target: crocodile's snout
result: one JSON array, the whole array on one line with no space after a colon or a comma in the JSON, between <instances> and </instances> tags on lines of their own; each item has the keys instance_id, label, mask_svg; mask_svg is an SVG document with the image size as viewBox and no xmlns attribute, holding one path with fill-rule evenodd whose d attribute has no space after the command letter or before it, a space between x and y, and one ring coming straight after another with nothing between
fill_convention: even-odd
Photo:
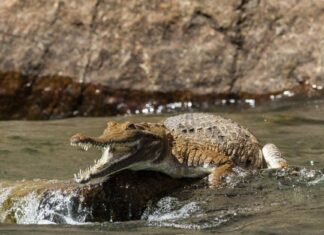
<instances>
[{"instance_id":1,"label":"crocodile's snout","mask_svg":"<svg viewBox=\"0 0 324 235\"><path fill-rule=\"evenodd\" d=\"M85 141L87 138L87 137L80 133L78 133L74 135L70 138L70 143L73 144L74 144Z\"/></svg>"},{"instance_id":2,"label":"crocodile's snout","mask_svg":"<svg viewBox=\"0 0 324 235\"><path fill-rule=\"evenodd\" d=\"M80 133L73 135L70 139L70 144L73 146L78 146L83 149L87 151L88 149L94 145L95 140L92 138L84 135Z\"/></svg>"}]
</instances>

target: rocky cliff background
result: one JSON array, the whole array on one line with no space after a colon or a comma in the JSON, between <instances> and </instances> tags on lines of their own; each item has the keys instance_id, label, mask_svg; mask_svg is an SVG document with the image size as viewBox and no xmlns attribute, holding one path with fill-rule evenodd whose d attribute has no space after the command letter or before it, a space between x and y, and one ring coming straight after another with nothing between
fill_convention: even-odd
<instances>
[{"instance_id":1,"label":"rocky cliff background","mask_svg":"<svg viewBox=\"0 0 324 235\"><path fill-rule=\"evenodd\" d=\"M324 82L324 0L296 0L287 1L273 0L264 1L252 0L161 0L157 1L141 0L89 0L85 1L71 0L1 0L0 5L0 119L20 118L39 119L56 118L81 115L88 116L109 115L140 111L144 109L149 112L162 111L169 103L177 102L185 106L191 106L193 102L199 106L202 102L210 102L214 104L220 101L251 99L264 99L280 95L304 95L308 96L321 95Z\"/></svg>"}]
</instances>

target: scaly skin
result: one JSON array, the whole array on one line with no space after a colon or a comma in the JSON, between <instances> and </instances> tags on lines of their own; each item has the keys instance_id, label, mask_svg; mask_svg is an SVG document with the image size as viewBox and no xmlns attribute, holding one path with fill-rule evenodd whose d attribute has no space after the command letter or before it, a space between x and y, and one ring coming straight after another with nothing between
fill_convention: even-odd
<instances>
[{"instance_id":1,"label":"scaly skin","mask_svg":"<svg viewBox=\"0 0 324 235\"><path fill-rule=\"evenodd\" d=\"M192 178L208 176L210 187L219 186L222 178L228 174L236 166L251 169L265 168L273 163L279 168L288 166L278 150L273 144L268 144L265 152L272 162L264 158L258 141L249 131L233 121L209 114L197 113L191 113L168 118L162 123L124 123L108 122L108 126L102 135L98 137L89 137L78 133L71 138L71 144L87 149L93 146L100 148L103 152L101 159L88 169L75 175L75 180L80 183L92 183L103 182L111 175L124 169L139 170L149 170L162 172L174 178Z\"/></svg>"}]
</instances>

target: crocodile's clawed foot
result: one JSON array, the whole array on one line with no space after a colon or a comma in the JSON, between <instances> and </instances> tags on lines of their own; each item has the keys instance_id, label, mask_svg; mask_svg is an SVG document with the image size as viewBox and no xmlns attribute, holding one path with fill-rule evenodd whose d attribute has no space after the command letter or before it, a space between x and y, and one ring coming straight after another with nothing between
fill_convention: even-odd
<instances>
[{"instance_id":1,"label":"crocodile's clawed foot","mask_svg":"<svg viewBox=\"0 0 324 235\"><path fill-rule=\"evenodd\" d=\"M223 165L214 169L212 173L208 176L208 184L209 188L222 188L226 185L225 180L226 176L231 173L233 168L233 164L231 163L227 163Z\"/></svg>"}]
</instances>

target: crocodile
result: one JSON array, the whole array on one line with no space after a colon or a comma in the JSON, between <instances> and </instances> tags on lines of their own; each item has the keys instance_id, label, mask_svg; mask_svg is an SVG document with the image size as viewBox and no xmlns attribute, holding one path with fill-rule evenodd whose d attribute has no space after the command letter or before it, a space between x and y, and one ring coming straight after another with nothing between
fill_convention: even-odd
<instances>
[{"instance_id":1,"label":"crocodile","mask_svg":"<svg viewBox=\"0 0 324 235\"><path fill-rule=\"evenodd\" d=\"M161 172L174 178L207 178L210 187L218 187L222 185L223 179L237 167L248 169L277 168L287 168L287 163L278 148L272 142L262 146L253 134L246 128L231 120L216 115L205 113L188 113L167 118L162 122L158 123L108 122L107 127L100 137L91 137L78 133L71 137L70 141L71 145L80 147L85 150L95 146L103 152L100 159L95 161L94 165L74 175L75 182L82 184L104 182L112 175L123 170L128 169L135 171L146 170Z\"/></svg>"}]
</instances>

